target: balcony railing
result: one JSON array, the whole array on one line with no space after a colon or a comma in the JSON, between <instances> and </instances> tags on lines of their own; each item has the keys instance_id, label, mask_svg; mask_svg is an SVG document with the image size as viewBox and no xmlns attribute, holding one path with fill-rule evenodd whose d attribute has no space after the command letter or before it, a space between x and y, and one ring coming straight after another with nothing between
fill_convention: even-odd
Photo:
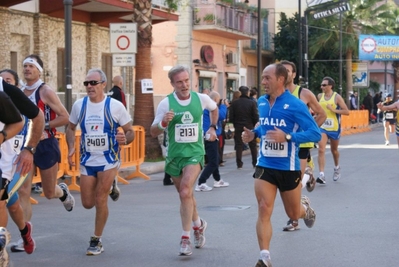
<instances>
[{"instance_id":1,"label":"balcony railing","mask_svg":"<svg viewBox=\"0 0 399 267\"><path fill-rule=\"evenodd\" d=\"M262 34L261 49L261 50L274 51L274 41L273 43L274 34L272 33L263 32ZM251 39L253 40L243 40L242 42L242 46L244 50L256 50L257 48L257 40L255 39Z\"/></svg>"},{"instance_id":2,"label":"balcony railing","mask_svg":"<svg viewBox=\"0 0 399 267\"><path fill-rule=\"evenodd\" d=\"M209 25L213 25L223 30L223 29L236 31L243 34L250 35L256 35L257 31L257 16L253 13L231 6L225 5L221 3L199 3L195 6L194 11L193 22L194 26L198 25L202 26Z\"/></svg>"}]
</instances>

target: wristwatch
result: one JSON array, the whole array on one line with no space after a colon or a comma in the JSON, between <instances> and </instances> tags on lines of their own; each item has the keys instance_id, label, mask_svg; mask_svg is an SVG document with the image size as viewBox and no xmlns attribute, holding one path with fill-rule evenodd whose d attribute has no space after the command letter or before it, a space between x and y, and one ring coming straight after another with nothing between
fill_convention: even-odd
<instances>
[{"instance_id":1,"label":"wristwatch","mask_svg":"<svg viewBox=\"0 0 399 267\"><path fill-rule=\"evenodd\" d=\"M214 124L212 124L208 127L211 127L215 129L216 130L217 130L217 126Z\"/></svg>"},{"instance_id":2,"label":"wristwatch","mask_svg":"<svg viewBox=\"0 0 399 267\"><path fill-rule=\"evenodd\" d=\"M36 148L34 147L26 146L22 149L25 149L32 153L33 154L35 154L36 150Z\"/></svg>"},{"instance_id":3,"label":"wristwatch","mask_svg":"<svg viewBox=\"0 0 399 267\"><path fill-rule=\"evenodd\" d=\"M291 133L290 135L289 133L285 135L285 138L287 142L290 142L292 138Z\"/></svg>"},{"instance_id":4,"label":"wristwatch","mask_svg":"<svg viewBox=\"0 0 399 267\"><path fill-rule=\"evenodd\" d=\"M1 132L0 130L1 135L2 133L4 137L3 142L6 141L7 137L7 135L6 131L2 130Z\"/></svg>"}]
</instances>

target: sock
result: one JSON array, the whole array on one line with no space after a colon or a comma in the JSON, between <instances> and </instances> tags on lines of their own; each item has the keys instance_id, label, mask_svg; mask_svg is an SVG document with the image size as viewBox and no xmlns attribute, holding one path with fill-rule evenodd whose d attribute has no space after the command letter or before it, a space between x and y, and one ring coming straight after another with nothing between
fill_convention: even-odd
<instances>
[{"instance_id":1,"label":"sock","mask_svg":"<svg viewBox=\"0 0 399 267\"><path fill-rule=\"evenodd\" d=\"M339 167L339 165L335 166L335 169L338 169Z\"/></svg>"},{"instance_id":2,"label":"sock","mask_svg":"<svg viewBox=\"0 0 399 267\"><path fill-rule=\"evenodd\" d=\"M67 197L67 193L63 190L61 189L63 192L63 196L59 198L62 202L65 201L66 197Z\"/></svg>"},{"instance_id":3,"label":"sock","mask_svg":"<svg viewBox=\"0 0 399 267\"><path fill-rule=\"evenodd\" d=\"M261 250L260 253L260 260L267 259L271 259L269 250Z\"/></svg>"},{"instance_id":4,"label":"sock","mask_svg":"<svg viewBox=\"0 0 399 267\"><path fill-rule=\"evenodd\" d=\"M324 178L324 172L320 172L319 176L323 176Z\"/></svg>"},{"instance_id":5,"label":"sock","mask_svg":"<svg viewBox=\"0 0 399 267\"><path fill-rule=\"evenodd\" d=\"M309 181L310 177L310 175L308 174L304 174L302 178L302 188L304 188L305 187L307 182Z\"/></svg>"},{"instance_id":6,"label":"sock","mask_svg":"<svg viewBox=\"0 0 399 267\"><path fill-rule=\"evenodd\" d=\"M190 231L182 231L182 238L186 238L189 239L190 237Z\"/></svg>"},{"instance_id":7,"label":"sock","mask_svg":"<svg viewBox=\"0 0 399 267\"><path fill-rule=\"evenodd\" d=\"M26 224L25 223L25 227L21 230L20 229L21 236L25 236L28 232L28 228Z\"/></svg>"},{"instance_id":8,"label":"sock","mask_svg":"<svg viewBox=\"0 0 399 267\"><path fill-rule=\"evenodd\" d=\"M198 217L197 220L193 221L193 227L200 227L202 224L200 217Z\"/></svg>"}]
</instances>

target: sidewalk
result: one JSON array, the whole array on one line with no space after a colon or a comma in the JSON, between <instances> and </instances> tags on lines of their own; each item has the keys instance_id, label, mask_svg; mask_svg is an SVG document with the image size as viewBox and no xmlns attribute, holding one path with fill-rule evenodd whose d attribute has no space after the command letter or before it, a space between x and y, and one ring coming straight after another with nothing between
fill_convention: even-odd
<instances>
[{"instance_id":1,"label":"sidewalk","mask_svg":"<svg viewBox=\"0 0 399 267\"><path fill-rule=\"evenodd\" d=\"M160 161L158 162L144 162L144 163L140 165L140 169L144 174L148 175L156 173L164 172L165 161ZM231 139L226 141L224 149L224 159L228 159L235 158L234 141L235 140ZM130 172L134 171L135 169L136 168L133 167L129 168L121 169L120 172L121 176L123 177L127 176ZM248 155L250 152L249 148L248 150L243 151L243 155Z\"/></svg>"},{"instance_id":2,"label":"sidewalk","mask_svg":"<svg viewBox=\"0 0 399 267\"><path fill-rule=\"evenodd\" d=\"M165 163L164 161L160 161L158 162L145 162L141 164L140 169L144 174L149 175L156 173L164 172L164 167ZM234 141L235 140L231 139L226 141L224 149L224 159L235 159ZM135 170L135 169L136 168L132 167L130 168L122 169L121 168L120 173L122 177L126 177L129 174ZM374 128L383 127L383 123L377 123L373 124L368 125L372 131ZM244 157L244 155L248 155L250 154L250 150L246 150L242 152Z\"/></svg>"}]
</instances>

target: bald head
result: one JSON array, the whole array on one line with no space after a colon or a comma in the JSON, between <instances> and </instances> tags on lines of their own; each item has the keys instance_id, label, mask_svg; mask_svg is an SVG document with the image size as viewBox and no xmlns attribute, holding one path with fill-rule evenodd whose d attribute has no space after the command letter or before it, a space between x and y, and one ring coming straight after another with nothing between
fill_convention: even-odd
<instances>
[{"instance_id":1,"label":"bald head","mask_svg":"<svg viewBox=\"0 0 399 267\"><path fill-rule=\"evenodd\" d=\"M217 103L219 103L220 99L220 96L218 92L212 91L209 95L209 97Z\"/></svg>"},{"instance_id":2,"label":"bald head","mask_svg":"<svg viewBox=\"0 0 399 267\"><path fill-rule=\"evenodd\" d=\"M122 77L118 75L119 76L115 76L112 81L114 85L118 86L120 88L124 87L123 86L123 79Z\"/></svg>"}]
</instances>

